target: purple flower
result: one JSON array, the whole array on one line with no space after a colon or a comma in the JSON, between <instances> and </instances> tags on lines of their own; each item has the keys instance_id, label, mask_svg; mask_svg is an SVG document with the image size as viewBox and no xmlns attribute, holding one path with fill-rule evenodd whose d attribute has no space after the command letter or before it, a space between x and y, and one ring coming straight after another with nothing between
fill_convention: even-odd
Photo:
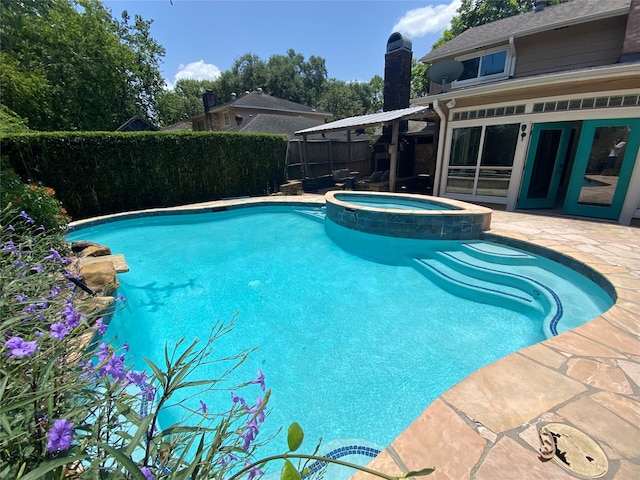
<instances>
[{"instance_id":1,"label":"purple flower","mask_svg":"<svg viewBox=\"0 0 640 480\"><path fill-rule=\"evenodd\" d=\"M25 341L20 337L15 336L10 338L5 342L5 346L11 350L7 355L9 357L19 357L30 356L38 349L36 341Z\"/></svg>"},{"instance_id":2,"label":"purple flower","mask_svg":"<svg viewBox=\"0 0 640 480\"><path fill-rule=\"evenodd\" d=\"M18 254L17 249L14 242L10 239L4 246L3 244L2 251L12 254L15 256L19 255Z\"/></svg>"},{"instance_id":3,"label":"purple flower","mask_svg":"<svg viewBox=\"0 0 640 480\"><path fill-rule=\"evenodd\" d=\"M10 225L7 225L6 229L12 232L15 232L15 229L13 225L9 224Z\"/></svg>"},{"instance_id":4,"label":"purple flower","mask_svg":"<svg viewBox=\"0 0 640 480\"><path fill-rule=\"evenodd\" d=\"M19 215L21 217L29 224L34 224L35 222L34 220L27 215L25 211L21 211Z\"/></svg>"},{"instance_id":5,"label":"purple flower","mask_svg":"<svg viewBox=\"0 0 640 480\"><path fill-rule=\"evenodd\" d=\"M70 332L69 328L61 322L59 322L52 324L50 328L51 334L51 336L60 340L64 339Z\"/></svg>"},{"instance_id":6,"label":"purple flower","mask_svg":"<svg viewBox=\"0 0 640 480\"><path fill-rule=\"evenodd\" d=\"M242 448L245 452L248 451L249 447L251 443L255 438L258 433L258 428L254 421L253 423L248 424L247 429L240 437L244 440Z\"/></svg>"},{"instance_id":7,"label":"purple flower","mask_svg":"<svg viewBox=\"0 0 640 480\"><path fill-rule=\"evenodd\" d=\"M260 423L264 422L265 415L264 413L264 409L261 410L260 408L262 405L262 398L258 397L256 401L256 405L254 407L250 408L247 406L245 407L248 414L257 414L256 418Z\"/></svg>"},{"instance_id":8,"label":"purple flower","mask_svg":"<svg viewBox=\"0 0 640 480\"><path fill-rule=\"evenodd\" d=\"M234 405L239 402L240 404L245 405L247 405L246 404L245 400L241 397L236 395L232 392L231 394L233 403Z\"/></svg>"},{"instance_id":9,"label":"purple flower","mask_svg":"<svg viewBox=\"0 0 640 480\"><path fill-rule=\"evenodd\" d=\"M143 467L139 470L141 470L141 472L147 480L154 480L154 477L150 470L146 467Z\"/></svg>"},{"instance_id":10,"label":"purple flower","mask_svg":"<svg viewBox=\"0 0 640 480\"><path fill-rule=\"evenodd\" d=\"M107 327L106 323L105 325L102 318L98 318L100 319L97 319L93 327L91 327L95 330L97 330L100 335L104 335L106 331Z\"/></svg>"},{"instance_id":11,"label":"purple flower","mask_svg":"<svg viewBox=\"0 0 640 480\"><path fill-rule=\"evenodd\" d=\"M32 267L31 267L30 271L34 272L35 273L43 273L44 271L44 270L41 264L37 264Z\"/></svg>"},{"instance_id":12,"label":"purple flower","mask_svg":"<svg viewBox=\"0 0 640 480\"><path fill-rule=\"evenodd\" d=\"M206 404L206 403L201 400L200 401L200 405L201 405L198 411L202 411L203 414L207 414L208 412L208 408Z\"/></svg>"},{"instance_id":13,"label":"purple flower","mask_svg":"<svg viewBox=\"0 0 640 480\"><path fill-rule=\"evenodd\" d=\"M264 472L260 470L257 466L255 466L250 469L249 477L248 475L248 480L251 480L257 476L258 477L264 475ZM250 462L247 462L247 466L250 465Z\"/></svg>"},{"instance_id":14,"label":"purple flower","mask_svg":"<svg viewBox=\"0 0 640 480\"><path fill-rule=\"evenodd\" d=\"M60 285L56 285L51 289L49 293L49 297L53 299L57 297L61 292L62 291L62 287Z\"/></svg>"},{"instance_id":15,"label":"purple flower","mask_svg":"<svg viewBox=\"0 0 640 480\"><path fill-rule=\"evenodd\" d=\"M145 388L141 393L143 397L146 401L153 401L155 397L156 389L151 384L147 384Z\"/></svg>"},{"instance_id":16,"label":"purple flower","mask_svg":"<svg viewBox=\"0 0 640 480\"><path fill-rule=\"evenodd\" d=\"M126 374L126 378L133 384L141 388L146 387L147 376L145 371L135 372L137 371L131 371Z\"/></svg>"},{"instance_id":17,"label":"purple flower","mask_svg":"<svg viewBox=\"0 0 640 480\"><path fill-rule=\"evenodd\" d=\"M258 373L258 377L250 382L251 383L260 385L262 391L265 391L265 381L263 373L261 369L259 369L257 373Z\"/></svg>"},{"instance_id":18,"label":"purple flower","mask_svg":"<svg viewBox=\"0 0 640 480\"><path fill-rule=\"evenodd\" d=\"M54 453L68 449L71 445L73 440L72 435L74 424L64 419L57 419L54 423L48 433L47 440L47 451L50 453Z\"/></svg>"},{"instance_id":19,"label":"purple flower","mask_svg":"<svg viewBox=\"0 0 640 480\"><path fill-rule=\"evenodd\" d=\"M69 299L65 301L65 307L61 314L65 317L65 322L67 326L71 329L75 328L79 325L80 321L83 317L83 315L78 309L73 306L72 301Z\"/></svg>"},{"instance_id":20,"label":"purple flower","mask_svg":"<svg viewBox=\"0 0 640 480\"><path fill-rule=\"evenodd\" d=\"M17 302L22 303L27 301L28 297L24 294L18 294L16 298Z\"/></svg>"},{"instance_id":21,"label":"purple flower","mask_svg":"<svg viewBox=\"0 0 640 480\"><path fill-rule=\"evenodd\" d=\"M51 254L45 257L43 261L51 261L55 260L60 262L65 265L68 261L67 259L62 257L56 249L52 248L50 248Z\"/></svg>"}]
</instances>

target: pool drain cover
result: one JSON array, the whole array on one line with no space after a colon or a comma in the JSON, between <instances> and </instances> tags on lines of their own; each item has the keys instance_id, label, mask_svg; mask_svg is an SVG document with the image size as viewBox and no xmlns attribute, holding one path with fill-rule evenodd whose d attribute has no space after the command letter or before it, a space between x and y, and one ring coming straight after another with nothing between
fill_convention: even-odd
<instances>
[{"instance_id":1,"label":"pool drain cover","mask_svg":"<svg viewBox=\"0 0 640 480\"><path fill-rule=\"evenodd\" d=\"M568 471L583 478L599 478L606 474L608 470L608 461L606 456L600 446L592 439L582 432L574 428L564 424L554 423L544 425L540 429L541 436L550 434L553 438L555 446L555 452L553 460Z\"/></svg>"}]
</instances>

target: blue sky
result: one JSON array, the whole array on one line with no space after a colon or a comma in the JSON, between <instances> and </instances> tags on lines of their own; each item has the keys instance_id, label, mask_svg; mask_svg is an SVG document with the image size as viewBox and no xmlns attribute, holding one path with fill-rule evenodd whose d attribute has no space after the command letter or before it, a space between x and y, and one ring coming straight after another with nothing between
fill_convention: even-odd
<instances>
[{"instance_id":1,"label":"blue sky","mask_svg":"<svg viewBox=\"0 0 640 480\"><path fill-rule=\"evenodd\" d=\"M103 3L117 19L124 9L132 16L139 13L145 20L153 20L151 34L167 51L160 69L169 86L180 78L215 79L221 71L229 70L235 59L246 53L255 54L265 61L273 54L285 55L288 49L293 49L307 59L313 55L325 58L329 77L347 81L368 81L375 75L383 76L386 43L391 33L398 31L411 38L413 45L413 56L419 59L430 51L432 45L442 34L460 4L460 0L296 0L282 1L268 0L104 0Z\"/></svg>"}]
</instances>

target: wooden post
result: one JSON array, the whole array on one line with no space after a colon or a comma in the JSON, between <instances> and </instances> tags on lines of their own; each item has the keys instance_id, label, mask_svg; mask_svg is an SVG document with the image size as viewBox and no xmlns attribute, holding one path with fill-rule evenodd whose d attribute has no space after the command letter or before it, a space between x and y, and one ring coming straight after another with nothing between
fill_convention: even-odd
<instances>
[{"instance_id":1,"label":"wooden post","mask_svg":"<svg viewBox=\"0 0 640 480\"><path fill-rule=\"evenodd\" d=\"M303 178L306 178L309 171L308 158L308 146L307 135L303 133L303 142L304 146L303 151Z\"/></svg>"},{"instance_id":2,"label":"wooden post","mask_svg":"<svg viewBox=\"0 0 640 480\"><path fill-rule=\"evenodd\" d=\"M398 159L398 148L399 126L400 120L395 120L392 125L392 142L389 146L390 161L389 184L389 192L395 192L396 175Z\"/></svg>"}]
</instances>

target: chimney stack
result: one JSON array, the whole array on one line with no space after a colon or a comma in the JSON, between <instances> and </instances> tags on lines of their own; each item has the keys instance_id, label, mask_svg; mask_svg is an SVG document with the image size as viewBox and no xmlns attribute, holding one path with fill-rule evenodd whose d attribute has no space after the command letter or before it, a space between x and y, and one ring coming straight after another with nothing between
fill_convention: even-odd
<instances>
[{"instance_id":1,"label":"chimney stack","mask_svg":"<svg viewBox=\"0 0 640 480\"><path fill-rule=\"evenodd\" d=\"M212 116L210 112L216 105L216 98L215 93L211 90L207 90L203 95L204 110L205 118L206 129L209 131L214 129L213 120Z\"/></svg>"},{"instance_id":2,"label":"chimney stack","mask_svg":"<svg viewBox=\"0 0 640 480\"><path fill-rule=\"evenodd\" d=\"M410 39L395 31L388 39L385 60L383 99L383 111L387 111L405 108L409 107L410 103L411 76L412 56L412 43Z\"/></svg>"},{"instance_id":3,"label":"chimney stack","mask_svg":"<svg viewBox=\"0 0 640 480\"><path fill-rule=\"evenodd\" d=\"M535 0L534 5L534 11L537 12L544 10L544 9L547 5L547 0Z\"/></svg>"}]
</instances>

